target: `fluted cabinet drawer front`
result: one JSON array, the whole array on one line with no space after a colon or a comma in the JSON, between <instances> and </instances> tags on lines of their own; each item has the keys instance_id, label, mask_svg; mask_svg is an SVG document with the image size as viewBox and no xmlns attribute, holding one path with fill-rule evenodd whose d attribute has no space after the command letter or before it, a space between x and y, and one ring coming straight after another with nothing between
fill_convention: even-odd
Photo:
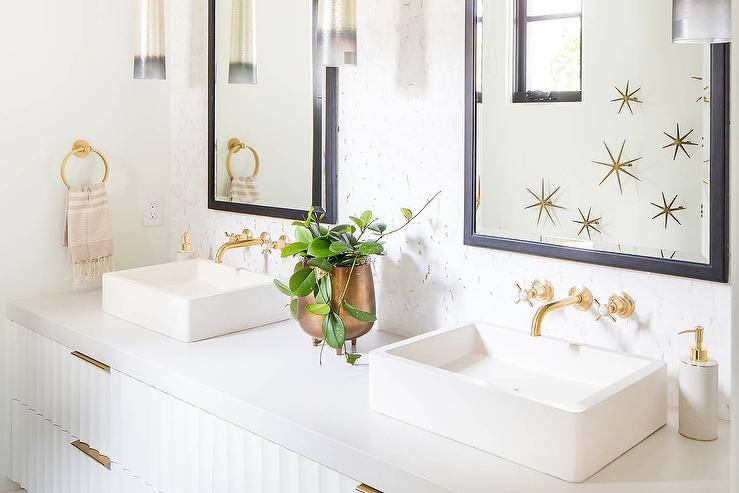
<instances>
[{"instance_id":1,"label":"fluted cabinet drawer front","mask_svg":"<svg viewBox=\"0 0 739 493\"><path fill-rule=\"evenodd\" d=\"M11 400L12 445L11 450L11 479L18 483L30 493L109 493L111 484L111 472L79 451L70 444L77 439L16 400Z\"/></svg>"},{"instance_id":2,"label":"fluted cabinet drawer front","mask_svg":"<svg viewBox=\"0 0 739 493\"><path fill-rule=\"evenodd\" d=\"M114 370L112 374L112 422L116 424L113 428L111 456L116 464L165 493L353 493L360 482L351 479L158 390Z\"/></svg>"},{"instance_id":3,"label":"fluted cabinet drawer front","mask_svg":"<svg viewBox=\"0 0 739 493\"><path fill-rule=\"evenodd\" d=\"M65 431L98 448L110 449L110 374L72 354L73 350L12 322L7 322L10 342L11 396Z\"/></svg>"}]
</instances>

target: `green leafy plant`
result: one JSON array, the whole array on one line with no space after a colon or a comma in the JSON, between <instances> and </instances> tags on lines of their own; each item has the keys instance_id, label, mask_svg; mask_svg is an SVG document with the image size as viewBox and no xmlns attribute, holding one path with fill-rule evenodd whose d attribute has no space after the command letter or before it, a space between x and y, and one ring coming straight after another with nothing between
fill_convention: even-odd
<instances>
[{"instance_id":1,"label":"green leafy plant","mask_svg":"<svg viewBox=\"0 0 739 493\"><path fill-rule=\"evenodd\" d=\"M314 295L315 303L306 305L305 310L322 318L322 352L325 345L335 349L343 349L348 364L354 364L362 355L349 353L346 349L346 335L345 324L335 306L342 307L349 316L362 322L371 323L376 321L375 315L361 310L351 305L345 298L356 267L366 264L372 256L385 255L384 242L385 238L402 230L414 221L438 196L439 191L416 213L404 207L400 210L405 221L398 227L390 228L369 210L350 218L352 224L342 224L329 228L321 224L321 219L311 208L305 221L295 221L295 241L282 249L282 258L293 257L300 258L287 284L275 279L274 284L282 293L291 298L290 308L293 318L298 319L298 298ZM331 272L338 267L350 267L349 275L339 299L335 304L332 298Z\"/></svg>"}]
</instances>

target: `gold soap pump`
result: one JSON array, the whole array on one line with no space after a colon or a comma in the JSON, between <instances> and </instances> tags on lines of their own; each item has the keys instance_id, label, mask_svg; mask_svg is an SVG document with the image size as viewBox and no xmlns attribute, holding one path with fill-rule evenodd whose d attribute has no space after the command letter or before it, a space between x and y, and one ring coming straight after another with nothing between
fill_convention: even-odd
<instances>
[{"instance_id":1,"label":"gold soap pump","mask_svg":"<svg viewBox=\"0 0 739 493\"><path fill-rule=\"evenodd\" d=\"M704 328L699 326L694 328L679 332L679 334L686 334L693 333L695 338L687 357L681 359L679 370L679 433L687 438L703 441L715 440L718 436L718 421L717 417L718 395L718 362L709 358L708 350L704 345Z\"/></svg>"},{"instance_id":2,"label":"gold soap pump","mask_svg":"<svg viewBox=\"0 0 739 493\"><path fill-rule=\"evenodd\" d=\"M188 230L181 235L182 242L181 247L176 253L176 257L177 261L182 261L189 260L197 258L197 252L192 250L192 247L190 241L190 231Z\"/></svg>"}]
</instances>

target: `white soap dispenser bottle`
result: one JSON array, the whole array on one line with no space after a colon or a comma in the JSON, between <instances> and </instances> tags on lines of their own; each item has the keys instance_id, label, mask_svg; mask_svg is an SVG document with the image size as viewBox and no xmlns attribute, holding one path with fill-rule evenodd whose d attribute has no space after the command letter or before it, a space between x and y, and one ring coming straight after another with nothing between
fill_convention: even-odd
<instances>
[{"instance_id":1,"label":"white soap dispenser bottle","mask_svg":"<svg viewBox=\"0 0 739 493\"><path fill-rule=\"evenodd\" d=\"M717 406L718 396L718 362L709 358L707 349L703 344L704 327L698 327L683 331L678 334L695 333L695 342L691 346L689 355L681 360L679 371L679 434L691 439L705 441L715 440L718 436Z\"/></svg>"},{"instance_id":2,"label":"white soap dispenser bottle","mask_svg":"<svg viewBox=\"0 0 739 493\"><path fill-rule=\"evenodd\" d=\"M181 249L175 252L175 256L177 261L184 261L198 258L198 254L196 250L192 250L190 240L190 232L188 231L182 235L182 242Z\"/></svg>"}]
</instances>

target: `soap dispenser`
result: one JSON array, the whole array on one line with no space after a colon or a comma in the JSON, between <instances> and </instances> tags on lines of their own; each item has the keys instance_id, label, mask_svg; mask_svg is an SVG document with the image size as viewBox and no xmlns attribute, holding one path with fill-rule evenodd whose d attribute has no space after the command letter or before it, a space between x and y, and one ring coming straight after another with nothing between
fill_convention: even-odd
<instances>
[{"instance_id":1,"label":"soap dispenser","mask_svg":"<svg viewBox=\"0 0 739 493\"><path fill-rule=\"evenodd\" d=\"M704 327L698 327L678 333L683 334L694 333L695 341L691 346L689 355L681 360L679 371L679 434L691 439L705 441L715 440L718 436L717 428L718 362L709 358L707 349L703 344Z\"/></svg>"},{"instance_id":2,"label":"soap dispenser","mask_svg":"<svg viewBox=\"0 0 739 493\"><path fill-rule=\"evenodd\" d=\"M176 251L176 261L182 261L189 260L197 258L197 252L192 250L190 240L190 232L188 231L181 236L182 240L181 250Z\"/></svg>"}]
</instances>

